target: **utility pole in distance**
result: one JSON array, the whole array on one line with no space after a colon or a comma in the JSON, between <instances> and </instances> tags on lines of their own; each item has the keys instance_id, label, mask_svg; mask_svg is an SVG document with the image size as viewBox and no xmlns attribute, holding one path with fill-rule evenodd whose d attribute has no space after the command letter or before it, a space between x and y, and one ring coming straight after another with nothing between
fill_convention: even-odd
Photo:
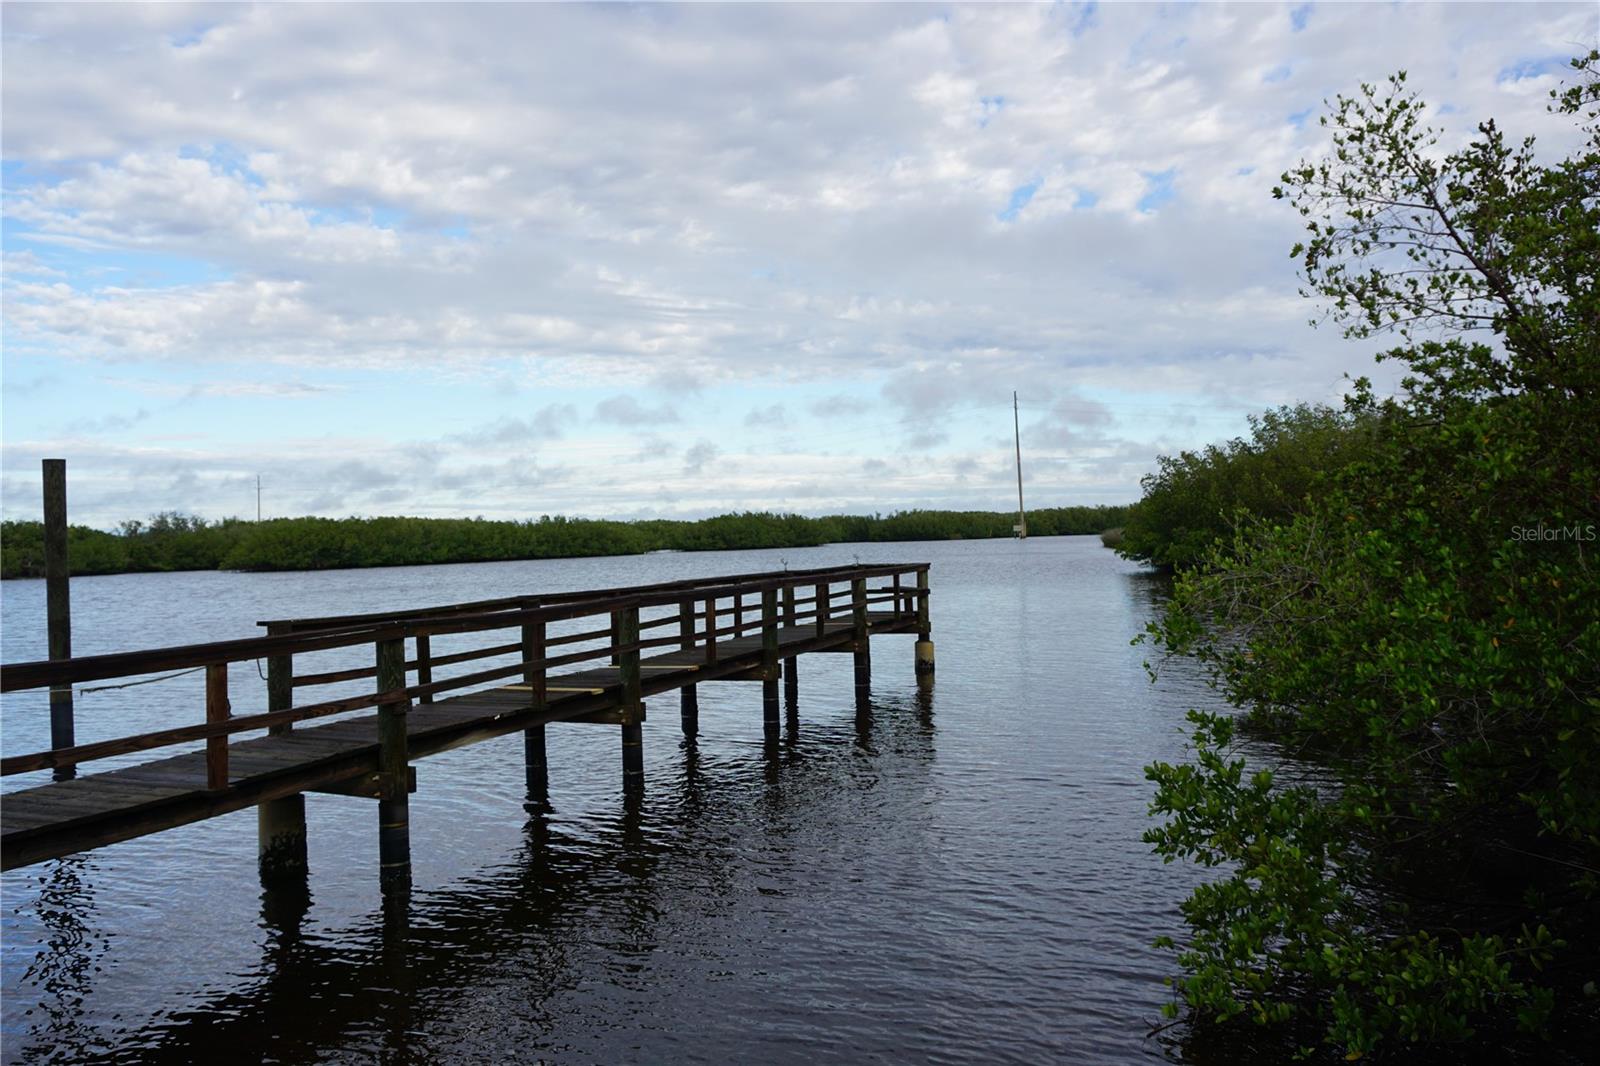
<instances>
[{"instance_id":1,"label":"utility pole in distance","mask_svg":"<svg viewBox=\"0 0 1600 1066\"><path fill-rule=\"evenodd\" d=\"M257 512L257 522L258 524L262 521L261 500L261 477L257 473L256 478Z\"/></svg>"},{"instance_id":2,"label":"utility pole in distance","mask_svg":"<svg viewBox=\"0 0 1600 1066\"><path fill-rule=\"evenodd\" d=\"M1014 419L1014 427L1016 446L1017 481L1018 495L1018 521L1014 529L1016 536L1020 539L1026 539L1027 533L1023 496L1022 470L1020 456L1020 427L1018 411L1017 394L1014 390L1013 395Z\"/></svg>"},{"instance_id":3,"label":"utility pole in distance","mask_svg":"<svg viewBox=\"0 0 1600 1066\"><path fill-rule=\"evenodd\" d=\"M71 637L65 459L43 459L42 464L45 570L46 583L48 656L51 661L71 659ZM75 740L73 692L70 685L52 686L50 693L51 748L58 749L74 747ZM53 776L57 781L76 777L75 767L57 767Z\"/></svg>"}]
</instances>

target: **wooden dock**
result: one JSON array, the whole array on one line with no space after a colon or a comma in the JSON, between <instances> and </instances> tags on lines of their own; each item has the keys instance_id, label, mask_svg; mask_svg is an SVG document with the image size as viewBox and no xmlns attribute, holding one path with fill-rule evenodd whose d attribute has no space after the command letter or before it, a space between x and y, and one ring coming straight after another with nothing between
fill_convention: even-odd
<instances>
[{"instance_id":1,"label":"wooden dock","mask_svg":"<svg viewBox=\"0 0 1600 1066\"><path fill-rule=\"evenodd\" d=\"M381 883L389 891L410 883L408 795L415 789L414 760L515 732L523 732L527 791L538 796L547 788L545 728L560 723L620 726L624 787L634 796L643 789L642 729L647 697L678 691L681 728L691 735L698 730L698 684L713 681L761 681L764 724L777 729L780 676L794 693L800 654L851 652L859 695L870 681L870 637L882 633L917 633L916 668L920 683L932 682L928 563L756 574L556 595L516 597L400 612L264 622L266 637L0 667L0 691L68 687L93 681L128 680L168 671L205 669L203 720L154 732L0 758L0 775L51 772L56 779L0 798L0 868L11 869L257 806L262 879L304 875L305 855L304 793L312 790L378 800ZM267 662L266 708L236 716L229 702L228 666L257 660ZM84 763L202 741L206 748L107 772L75 777ZM364 645L374 649L369 667L305 671L316 656ZM297 704L296 691L372 679L373 692ZM432 653L433 637L446 636L483 644L441 655Z\"/></svg>"}]
</instances>

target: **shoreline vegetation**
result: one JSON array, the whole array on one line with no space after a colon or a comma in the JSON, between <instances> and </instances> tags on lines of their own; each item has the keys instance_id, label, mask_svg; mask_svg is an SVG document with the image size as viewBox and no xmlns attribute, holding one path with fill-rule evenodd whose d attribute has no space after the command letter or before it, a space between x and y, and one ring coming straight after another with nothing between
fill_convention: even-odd
<instances>
[{"instance_id":1,"label":"shoreline vegetation","mask_svg":"<svg viewBox=\"0 0 1600 1066\"><path fill-rule=\"evenodd\" d=\"M1288 170L1273 193L1302 215L1306 238L1292 249L1305 291L1347 338L1394 340L1378 357L1404 368L1398 394L1381 399L1366 378L1352 379L1342 408L1306 403L1257 415L1247 436L1158 459L1115 549L1173 574L1172 593L1142 638L1157 662L1186 658L1232 710L1188 712L1189 748L1182 761L1147 765L1155 824L1144 836L1158 856L1211 871L1180 906L1185 928L1156 939L1181 968L1166 1015L1187 1021L1186 1046L1200 1051L1237 1038L1278 1048L1278 1061L1587 1062L1600 1014L1600 570L1593 564L1600 520L1600 158L1600 50L1574 60L1575 84L1552 94L1551 113L1573 118L1583 138L1568 158L1541 164L1532 146L1484 120L1470 144L1443 155L1402 72L1330 104L1331 153Z\"/></svg>"},{"instance_id":2,"label":"shoreline vegetation","mask_svg":"<svg viewBox=\"0 0 1600 1066\"><path fill-rule=\"evenodd\" d=\"M69 527L68 558L73 576L219 569L254 572L333 569L641 554L654 551L704 551L812 547L826 544L1004 538L1011 536L1015 515L1008 512L913 510L881 515L836 515L816 517L768 513L727 514L698 520L655 519L624 521L547 516L525 521L399 517L289 518L255 522L230 517L216 522L176 512L164 512L144 521L123 522L115 533L78 525ZM1028 512L1029 531L1036 536L1096 534L1127 520L1126 505L1047 507ZM43 577L43 524L34 520L0 522L0 579Z\"/></svg>"}]
</instances>

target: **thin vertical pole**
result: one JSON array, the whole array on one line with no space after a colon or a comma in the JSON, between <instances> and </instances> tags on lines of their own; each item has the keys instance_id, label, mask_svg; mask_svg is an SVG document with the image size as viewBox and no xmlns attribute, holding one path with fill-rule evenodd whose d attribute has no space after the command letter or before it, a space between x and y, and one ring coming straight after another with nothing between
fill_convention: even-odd
<instances>
[{"instance_id":1,"label":"thin vertical pole","mask_svg":"<svg viewBox=\"0 0 1600 1066\"><path fill-rule=\"evenodd\" d=\"M65 459L43 459L42 466L48 656L51 661L71 659L71 636L66 482ZM73 747L75 742L73 694L69 684L52 687L50 691L51 746L56 749ZM76 777L76 767L57 767L52 775L57 781Z\"/></svg>"},{"instance_id":2,"label":"thin vertical pole","mask_svg":"<svg viewBox=\"0 0 1600 1066\"><path fill-rule=\"evenodd\" d=\"M379 827L380 885L385 893L404 892L412 885L409 840L409 783L407 725L409 698L403 698L378 705L379 769ZM404 638L389 638L376 643L377 686L380 693L405 688Z\"/></svg>"},{"instance_id":3,"label":"thin vertical pole","mask_svg":"<svg viewBox=\"0 0 1600 1066\"><path fill-rule=\"evenodd\" d=\"M215 724L227 721L232 714L228 696L228 671L226 662L206 666L206 719L208 724ZM207 788L214 791L226 789L228 785L228 735L207 737L206 749Z\"/></svg>"},{"instance_id":4,"label":"thin vertical pole","mask_svg":"<svg viewBox=\"0 0 1600 1066\"><path fill-rule=\"evenodd\" d=\"M1022 471L1020 455L1020 426L1016 391L1013 395L1014 409L1014 427L1016 451L1017 484L1018 488L1018 527L1017 534L1019 539L1026 539L1027 535L1026 521L1023 500L1023 490Z\"/></svg>"},{"instance_id":5,"label":"thin vertical pole","mask_svg":"<svg viewBox=\"0 0 1600 1066\"><path fill-rule=\"evenodd\" d=\"M815 588L816 610L816 635L821 636L825 634L828 618L831 611L831 586L827 583L818 583Z\"/></svg>"},{"instance_id":6,"label":"thin vertical pole","mask_svg":"<svg viewBox=\"0 0 1600 1066\"><path fill-rule=\"evenodd\" d=\"M697 687L691 683L680 689L681 696L680 713L682 729L686 736L695 736L698 730L698 706ZM679 634L681 651L690 652L694 648L696 609L695 602L691 597L681 601L679 607Z\"/></svg>"},{"instance_id":7,"label":"thin vertical pole","mask_svg":"<svg viewBox=\"0 0 1600 1066\"><path fill-rule=\"evenodd\" d=\"M625 795L637 795L643 792L644 776L642 745L642 698L639 642L640 636L639 608L632 606L619 614L619 643L625 650L619 651L621 683L622 751Z\"/></svg>"},{"instance_id":8,"label":"thin vertical pole","mask_svg":"<svg viewBox=\"0 0 1600 1066\"><path fill-rule=\"evenodd\" d=\"M262 521L261 498L262 487L259 473L256 478L257 512L257 522L258 524Z\"/></svg>"}]
</instances>

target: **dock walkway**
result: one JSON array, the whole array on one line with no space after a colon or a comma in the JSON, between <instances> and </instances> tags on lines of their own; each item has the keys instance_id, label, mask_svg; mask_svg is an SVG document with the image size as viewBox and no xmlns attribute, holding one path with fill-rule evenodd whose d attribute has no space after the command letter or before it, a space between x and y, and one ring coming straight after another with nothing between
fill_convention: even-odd
<instances>
[{"instance_id":1,"label":"dock walkway","mask_svg":"<svg viewBox=\"0 0 1600 1066\"><path fill-rule=\"evenodd\" d=\"M519 597L393 613L263 622L269 635L247 640L6 666L0 670L0 691L50 687L203 667L207 673L205 723L0 759L0 774L54 772L52 782L9 793L0 800L0 867L11 869L256 806L263 879L304 868L304 792L331 792L379 800L381 878L386 888L409 883L408 794L415 789L414 760L522 731L529 791L546 786L544 727L564 723L620 726L625 788L643 789L642 736L646 697L678 691L684 732L698 730L697 684L725 680L762 682L764 722L776 727L780 676L794 689L798 656L822 651L854 654L858 689L870 681L870 636L916 632L918 677L932 683L927 563L747 575L560 595ZM228 698L227 665L254 658L268 662L266 713L234 717ZM88 776L74 776L81 763L203 740L207 748ZM363 644L375 647L374 666L297 674L307 657ZM295 689L360 681L375 677L378 691L295 706ZM510 629L518 639L443 655L431 654L433 636L492 635ZM486 658L502 664L436 680L435 674ZM641 631L671 628L667 636L645 638ZM606 628L587 629L599 617Z\"/></svg>"}]
</instances>

